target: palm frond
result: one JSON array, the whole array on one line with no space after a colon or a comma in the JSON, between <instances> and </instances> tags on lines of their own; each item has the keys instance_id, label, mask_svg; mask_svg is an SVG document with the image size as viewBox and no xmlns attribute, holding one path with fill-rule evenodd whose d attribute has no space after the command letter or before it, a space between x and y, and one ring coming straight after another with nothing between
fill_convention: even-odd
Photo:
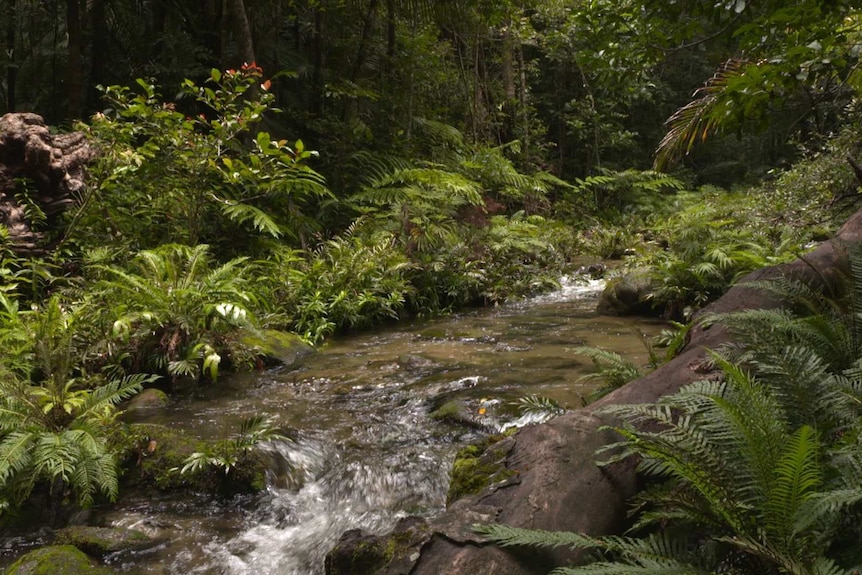
<instances>
[{"instance_id":1,"label":"palm frond","mask_svg":"<svg viewBox=\"0 0 862 575\"><path fill-rule=\"evenodd\" d=\"M706 140L709 135L721 128L722 119L719 113L722 102L722 96L731 79L743 73L746 62L736 59L732 59L725 62L713 76L700 88L694 94L694 99L674 113L668 120L669 130L660 142L655 155L655 170L663 170L680 159L683 155L687 155L698 141Z\"/></svg>"}]
</instances>

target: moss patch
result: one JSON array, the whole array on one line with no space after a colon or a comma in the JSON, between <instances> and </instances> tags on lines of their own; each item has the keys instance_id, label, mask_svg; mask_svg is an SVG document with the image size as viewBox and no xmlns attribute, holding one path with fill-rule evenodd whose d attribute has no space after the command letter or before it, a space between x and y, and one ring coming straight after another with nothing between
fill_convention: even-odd
<instances>
[{"instance_id":1,"label":"moss patch","mask_svg":"<svg viewBox=\"0 0 862 575\"><path fill-rule=\"evenodd\" d=\"M128 550L144 548L152 544L153 540L145 534L137 530L118 528L105 528L86 526L70 526L59 530L56 534L55 543L59 545L72 545L89 555L100 558L112 553Z\"/></svg>"},{"instance_id":2,"label":"moss patch","mask_svg":"<svg viewBox=\"0 0 862 575\"><path fill-rule=\"evenodd\" d=\"M123 481L125 485L141 489L156 489L161 491L188 490L229 495L240 493L254 493L266 487L266 465L264 460L254 452L242 454L228 475L214 467L194 472L179 473L191 453L208 451L207 447L216 441L209 442L192 437L185 433L156 424L131 424L124 449L124 470Z\"/></svg>"},{"instance_id":3,"label":"moss patch","mask_svg":"<svg viewBox=\"0 0 862 575\"><path fill-rule=\"evenodd\" d=\"M265 329L255 333L245 332L240 339L241 344L263 359L264 364L275 365L279 364L289 366L293 365L301 358L312 353L315 350L295 334L273 330Z\"/></svg>"},{"instance_id":4,"label":"moss patch","mask_svg":"<svg viewBox=\"0 0 862 575\"><path fill-rule=\"evenodd\" d=\"M105 566L99 566L80 550L71 545L60 545L41 548L26 554L20 558L5 571L5 575L107 575L114 572Z\"/></svg>"},{"instance_id":5,"label":"moss patch","mask_svg":"<svg viewBox=\"0 0 862 575\"><path fill-rule=\"evenodd\" d=\"M418 556L421 545L427 540L429 528L423 519L416 517L402 518L389 535L377 536L357 530L351 530L344 533L339 542L325 558L325 572L330 575L362 575L374 573L409 573L415 560L411 556Z\"/></svg>"},{"instance_id":6,"label":"moss patch","mask_svg":"<svg viewBox=\"0 0 862 575\"><path fill-rule=\"evenodd\" d=\"M488 486L504 482L515 476L517 472L506 468L505 459L513 444L512 434L490 436L477 443L462 448L457 454L452 468L449 489L447 495L447 505L465 496L477 494Z\"/></svg>"}]
</instances>

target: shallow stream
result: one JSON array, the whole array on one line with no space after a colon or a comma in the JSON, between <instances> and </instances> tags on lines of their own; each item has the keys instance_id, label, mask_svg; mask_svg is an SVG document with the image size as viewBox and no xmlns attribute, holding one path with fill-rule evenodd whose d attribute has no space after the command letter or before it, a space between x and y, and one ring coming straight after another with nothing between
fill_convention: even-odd
<instances>
[{"instance_id":1,"label":"shallow stream","mask_svg":"<svg viewBox=\"0 0 862 575\"><path fill-rule=\"evenodd\" d=\"M323 557L345 530L357 528L382 534L407 514L432 515L444 510L450 465L459 447L505 425L526 423L513 403L529 394L551 398L572 409L595 385L578 380L593 369L590 360L570 351L581 344L610 349L642 365L648 361L643 339L659 332L663 324L653 320L599 316L594 312L601 282L571 281L553 293L516 304L465 312L451 317L405 323L371 333L338 338L294 368L234 376L184 398L145 420L184 429L204 437L223 437L251 414L272 414L294 440L267 445L273 461L269 489L259 496L223 501L185 496L121 501L121 505L96 512L92 519L101 524L136 528L163 539L165 543L144 552L114 557L113 567L133 574L316 575L323 572ZM469 425L443 421L429 416L438 406L454 401ZM2 543L7 558L28 542L8 540Z\"/></svg>"}]
</instances>

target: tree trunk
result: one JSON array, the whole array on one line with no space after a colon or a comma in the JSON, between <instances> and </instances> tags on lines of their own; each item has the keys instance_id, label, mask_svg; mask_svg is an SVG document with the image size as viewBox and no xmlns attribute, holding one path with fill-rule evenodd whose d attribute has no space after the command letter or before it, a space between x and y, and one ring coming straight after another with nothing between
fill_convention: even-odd
<instances>
[{"instance_id":1,"label":"tree trunk","mask_svg":"<svg viewBox=\"0 0 862 575\"><path fill-rule=\"evenodd\" d=\"M66 18L68 42L68 57L66 78L67 104L67 119L79 119L83 113L83 71L82 56L83 52L81 22L81 9L80 0L66 0Z\"/></svg>"},{"instance_id":2,"label":"tree trunk","mask_svg":"<svg viewBox=\"0 0 862 575\"><path fill-rule=\"evenodd\" d=\"M519 71L519 86L520 112L522 124L521 128L523 135L523 148L524 154L529 154L530 142L530 137L529 116L527 106L528 103L527 98L528 93L526 73L526 68L523 51L523 47L520 43L517 50Z\"/></svg>"},{"instance_id":3,"label":"tree trunk","mask_svg":"<svg viewBox=\"0 0 862 575\"><path fill-rule=\"evenodd\" d=\"M324 10L319 5L314 11L314 31L312 43L312 48L313 52L312 56L313 66L312 77L311 112L319 116L323 110L323 93L324 89L323 70L325 63L325 44L324 39L325 19Z\"/></svg>"},{"instance_id":4,"label":"tree trunk","mask_svg":"<svg viewBox=\"0 0 862 575\"><path fill-rule=\"evenodd\" d=\"M106 54L110 53L105 12L105 0L94 0L88 13L89 25L91 32L91 49L89 53L89 68L90 72L87 91L87 99L86 103L91 109L95 109L102 95L94 86L110 84L107 79L105 66L107 62Z\"/></svg>"},{"instance_id":5,"label":"tree trunk","mask_svg":"<svg viewBox=\"0 0 862 575\"><path fill-rule=\"evenodd\" d=\"M503 109L505 113L503 132L500 140L511 141L514 137L514 130L518 111L514 67L514 41L511 28L511 22L503 28L501 36L501 77L505 98L503 104Z\"/></svg>"},{"instance_id":6,"label":"tree trunk","mask_svg":"<svg viewBox=\"0 0 862 575\"><path fill-rule=\"evenodd\" d=\"M395 0L387 0L387 58L390 63L390 70L392 69L391 64L394 60L395 56L396 40L396 12Z\"/></svg>"},{"instance_id":7,"label":"tree trunk","mask_svg":"<svg viewBox=\"0 0 862 575\"><path fill-rule=\"evenodd\" d=\"M7 62L6 77L6 112L14 112L16 108L16 90L17 68L16 59L17 55L16 50L16 31L17 21L16 0L9 0L6 21L6 53L8 58Z\"/></svg>"},{"instance_id":8,"label":"tree trunk","mask_svg":"<svg viewBox=\"0 0 862 575\"><path fill-rule=\"evenodd\" d=\"M356 57L350 75L350 79L353 83L356 81L366 58L367 46L373 31L378 3L378 0L370 0L370 2L364 20Z\"/></svg>"},{"instance_id":9,"label":"tree trunk","mask_svg":"<svg viewBox=\"0 0 862 575\"><path fill-rule=\"evenodd\" d=\"M253 45L252 35L243 0L227 0L229 7L229 12L232 18L233 30L238 46L241 57L244 63L250 64L256 60Z\"/></svg>"}]
</instances>

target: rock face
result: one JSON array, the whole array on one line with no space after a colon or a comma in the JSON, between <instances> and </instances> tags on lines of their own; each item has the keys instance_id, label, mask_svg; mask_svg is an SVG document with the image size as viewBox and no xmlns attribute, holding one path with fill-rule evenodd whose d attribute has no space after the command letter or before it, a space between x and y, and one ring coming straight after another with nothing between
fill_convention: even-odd
<instances>
[{"instance_id":1,"label":"rock face","mask_svg":"<svg viewBox=\"0 0 862 575\"><path fill-rule=\"evenodd\" d=\"M626 528L626 502L639 488L633 462L624 462L600 468L595 465L595 450L610 440L609 432L600 430L601 426L612 423L597 412L603 405L652 402L708 375L707 350L716 348L729 337L722 326L692 328L689 342L681 354L659 369L617 390L584 409L561 416L545 424L525 428L512 438L513 443L503 462L510 474L505 482L491 484L476 495L468 496L452 503L444 514L427 523L421 544L415 543L410 547L421 551L374 562L370 569L353 571L357 575L364 573L431 575L438 573L480 575L516 575L547 573L551 568L579 560L577 554L570 551L503 550L487 543L470 530L471 524L495 522L533 529L576 531L589 535L620 533ZM841 245L862 242L862 213L861 209L844 224L834 241L822 244L802 260L750 273L740 284L789 274L803 279L830 278L837 274L837 265L844 255ZM721 313L747 309L777 307L779 303L760 290L738 286L703 311ZM353 533L339 542L338 551L344 558L370 540ZM388 537L396 539L405 535L397 530ZM386 547L377 537L374 545Z\"/></svg>"},{"instance_id":2,"label":"rock face","mask_svg":"<svg viewBox=\"0 0 862 575\"><path fill-rule=\"evenodd\" d=\"M52 134L40 116L30 113L17 113L0 116L0 223L8 228L14 249L22 254L38 252L41 235L36 231L32 230L24 209L15 198L16 193L25 189L28 196L45 213L49 222L82 195L84 188L84 169L87 163L93 159L94 153L82 133ZM24 188L19 184L18 180L27 182Z\"/></svg>"}]
</instances>

